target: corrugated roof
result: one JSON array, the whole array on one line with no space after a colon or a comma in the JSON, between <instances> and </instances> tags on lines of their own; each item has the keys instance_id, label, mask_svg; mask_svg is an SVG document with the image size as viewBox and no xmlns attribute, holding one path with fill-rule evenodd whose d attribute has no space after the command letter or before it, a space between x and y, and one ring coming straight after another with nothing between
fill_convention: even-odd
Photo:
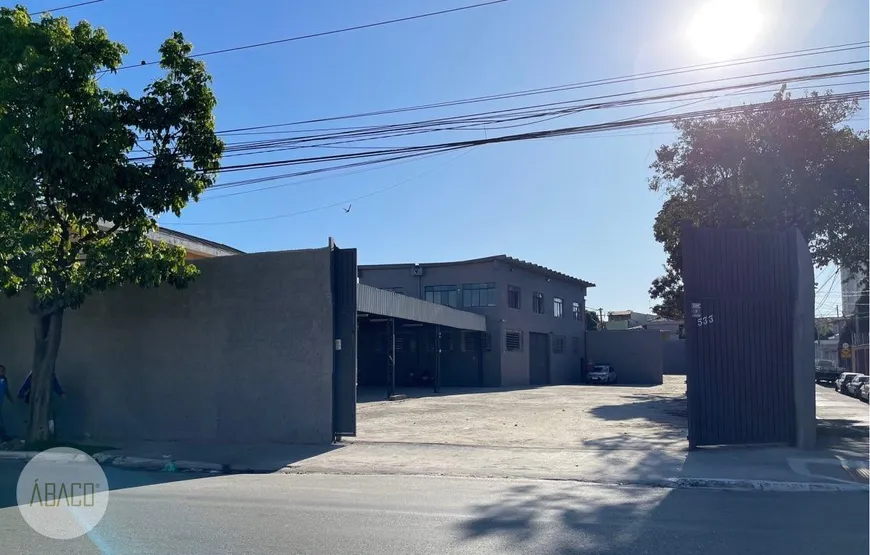
<instances>
[{"instance_id":1,"label":"corrugated roof","mask_svg":"<svg viewBox=\"0 0 870 555\"><path fill-rule=\"evenodd\" d=\"M634 312L631 310L623 310L619 311L611 311L607 313L608 315L617 316L629 316Z\"/></svg>"},{"instance_id":2,"label":"corrugated roof","mask_svg":"<svg viewBox=\"0 0 870 555\"><path fill-rule=\"evenodd\" d=\"M357 311L361 313L367 313L425 323L438 324L458 329L478 331L486 331L486 321L484 316L425 301L362 284L357 284Z\"/></svg>"},{"instance_id":3,"label":"corrugated roof","mask_svg":"<svg viewBox=\"0 0 870 555\"><path fill-rule=\"evenodd\" d=\"M187 241L199 243L213 248L223 250L233 254L246 254L242 251L233 247L206 239L181 232L171 229L160 227L157 232L159 234L163 234L176 237Z\"/></svg>"},{"instance_id":4,"label":"corrugated roof","mask_svg":"<svg viewBox=\"0 0 870 555\"><path fill-rule=\"evenodd\" d=\"M485 262L498 261L503 262L527 269L534 272L548 277L561 279L568 282L580 284L586 287L595 287L595 284L551 269L543 266L509 256L505 254L486 257L459 261L428 263L420 263L421 266L430 267L439 267L463 264L469 264ZM360 270L372 269L401 268L407 268L414 265L413 263L395 264L359 265Z\"/></svg>"}]
</instances>

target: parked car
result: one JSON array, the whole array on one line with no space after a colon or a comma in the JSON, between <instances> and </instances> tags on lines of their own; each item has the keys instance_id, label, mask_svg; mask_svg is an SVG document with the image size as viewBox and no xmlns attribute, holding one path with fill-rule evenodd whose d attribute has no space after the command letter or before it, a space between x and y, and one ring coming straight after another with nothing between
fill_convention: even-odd
<instances>
[{"instance_id":1,"label":"parked car","mask_svg":"<svg viewBox=\"0 0 870 555\"><path fill-rule=\"evenodd\" d=\"M866 382L860 387L859 398L865 402L870 402L870 382Z\"/></svg>"},{"instance_id":2,"label":"parked car","mask_svg":"<svg viewBox=\"0 0 870 555\"><path fill-rule=\"evenodd\" d=\"M815 377L816 383L829 383L833 384L838 378L843 371L833 361L822 359L816 359L815 364Z\"/></svg>"},{"instance_id":3,"label":"parked car","mask_svg":"<svg viewBox=\"0 0 870 555\"><path fill-rule=\"evenodd\" d=\"M846 393L844 388L846 384L859 374L858 373L850 372L845 372L840 374L839 378L835 382L835 389L841 393Z\"/></svg>"},{"instance_id":4,"label":"parked car","mask_svg":"<svg viewBox=\"0 0 870 555\"><path fill-rule=\"evenodd\" d=\"M870 376L864 375L856 375L851 381L847 383L845 387L847 394L854 397L858 397L862 386L870 381Z\"/></svg>"},{"instance_id":5,"label":"parked car","mask_svg":"<svg viewBox=\"0 0 870 555\"><path fill-rule=\"evenodd\" d=\"M587 379L588 383L606 383L604 384L612 383L614 384L618 382L617 374L611 365L604 364L595 364L587 374Z\"/></svg>"}]
</instances>

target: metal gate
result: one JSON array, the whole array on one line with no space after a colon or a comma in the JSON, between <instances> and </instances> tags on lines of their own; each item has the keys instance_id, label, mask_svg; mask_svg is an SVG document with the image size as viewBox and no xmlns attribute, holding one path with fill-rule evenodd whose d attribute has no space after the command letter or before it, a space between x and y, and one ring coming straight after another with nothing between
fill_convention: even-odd
<instances>
[{"instance_id":1,"label":"metal gate","mask_svg":"<svg viewBox=\"0 0 870 555\"><path fill-rule=\"evenodd\" d=\"M795 408L793 351L795 266L796 244L788 233L719 229L699 229L687 226L682 229L683 276L684 284L690 448L705 445L766 443L793 443L795 436Z\"/></svg>"},{"instance_id":2,"label":"metal gate","mask_svg":"<svg viewBox=\"0 0 870 555\"><path fill-rule=\"evenodd\" d=\"M330 237L331 259L331 274L333 302L333 332L334 340L333 363L333 433L335 437L356 435L357 344L357 251L353 249L338 249Z\"/></svg>"},{"instance_id":3,"label":"metal gate","mask_svg":"<svg viewBox=\"0 0 870 555\"><path fill-rule=\"evenodd\" d=\"M546 385L550 383L549 355L550 356L549 336L546 334L529 332L529 351L530 385Z\"/></svg>"}]
</instances>

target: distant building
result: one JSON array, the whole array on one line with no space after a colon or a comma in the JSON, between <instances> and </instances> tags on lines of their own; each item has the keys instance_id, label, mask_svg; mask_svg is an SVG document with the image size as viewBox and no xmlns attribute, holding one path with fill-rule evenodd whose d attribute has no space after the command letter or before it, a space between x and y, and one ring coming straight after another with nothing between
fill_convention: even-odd
<instances>
[{"instance_id":1,"label":"distant building","mask_svg":"<svg viewBox=\"0 0 870 555\"><path fill-rule=\"evenodd\" d=\"M486 316L486 334L481 349L476 343L475 334L442 329L439 349L445 361L443 370L453 372L442 377L444 385L465 386L516 386L574 382L579 379L585 354L585 294L594 284L535 264L503 255L476 259L439 263L362 265L358 267L358 283L441 305ZM420 348L417 339L410 337L401 345L404 353L406 342L409 349ZM364 383L364 368L360 365L360 383ZM366 348L360 331L361 354ZM424 370L414 369L416 375Z\"/></svg>"},{"instance_id":2,"label":"distant building","mask_svg":"<svg viewBox=\"0 0 870 555\"><path fill-rule=\"evenodd\" d=\"M640 313L629 310L623 310L621 311L612 311L607 313L607 321L605 324L606 329L610 331L617 330L623 330L642 326L651 320L656 319L655 315Z\"/></svg>"},{"instance_id":3,"label":"distant building","mask_svg":"<svg viewBox=\"0 0 870 555\"><path fill-rule=\"evenodd\" d=\"M848 316L854 314L855 305L861 292L860 284L862 280L866 279L866 275L862 272L854 272L845 268L841 268L841 292L842 314Z\"/></svg>"},{"instance_id":4,"label":"distant building","mask_svg":"<svg viewBox=\"0 0 870 555\"><path fill-rule=\"evenodd\" d=\"M149 238L153 241L161 241L169 244L183 247L186 252L186 260L193 260L242 254L245 252L226 245L173 230L161 228L154 232L149 234Z\"/></svg>"},{"instance_id":5,"label":"distant building","mask_svg":"<svg viewBox=\"0 0 870 555\"><path fill-rule=\"evenodd\" d=\"M650 320L643 324L643 328L650 330L655 330L667 334L668 338L680 338L683 334L684 320L675 320L658 317Z\"/></svg>"}]
</instances>

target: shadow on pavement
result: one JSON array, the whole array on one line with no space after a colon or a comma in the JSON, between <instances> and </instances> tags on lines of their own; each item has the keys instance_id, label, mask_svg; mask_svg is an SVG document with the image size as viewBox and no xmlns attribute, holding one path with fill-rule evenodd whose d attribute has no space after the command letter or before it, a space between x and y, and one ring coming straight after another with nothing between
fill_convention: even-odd
<instances>
[{"instance_id":1,"label":"shadow on pavement","mask_svg":"<svg viewBox=\"0 0 870 555\"><path fill-rule=\"evenodd\" d=\"M862 421L844 418L829 419L819 418L817 422L817 448L822 450L845 451L865 455L870 449L870 428Z\"/></svg>"},{"instance_id":2,"label":"shadow on pavement","mask_svg":"<svg viewBox=\"0 0 870 555\"><path fill-rule=\"evenodd\" d=\"M500 387L496 388L474 387L442 387L440 393L435 393L432 388L416 387L397 387L395 393L405 396L409 399L414 399L434 397L442 397L466 395L477 395L489 393L505 392L537 389L554 386L526 386L522 387ZM357 388L357 403L362 404L383 401L387 401L387 387L369 386Z\"/></svg>"},{"instance_id":3,"label":"shadow on pavement","mask_svg":"<svg viewBox=\"0 0 870 555\"><path fill-rule=\"evenodd\" d=\"M232 473L274 473L294 463L321 455L343 447L339 445L280 445L274 444L250 445L170 444L153 442L149 444L136 444L113 451L114 459L112 465L104 465L103 469L107 477L110 491L184 481L206 479ZM16 494L18 478L27 461L0 460L0 509L17 506ZM184 461L194 461L222 465L222 470L194 472L166 469L166 463L182 465Z\"/></svg>"},{"instance_id":4,"label":"shadow on pavement","mask_svg":"<svg viewBox=\"0 0 870 555\"><path fill-rule=\"evenodd\" d=\"M868 548L866 529L868 514L866 494L855 494L724 492L705 490L671 490L628 488L584 488L568 494L564 489L557 493L537 485L514 486L498 502L474 507L475 516L458 526L463 542L485 541L501 543L503 552L563 555L588 553L621 555L629 553L731 555L735 553L787 553L791 555L827 553L866 553Z\"/></svg>"}]
</instances>

